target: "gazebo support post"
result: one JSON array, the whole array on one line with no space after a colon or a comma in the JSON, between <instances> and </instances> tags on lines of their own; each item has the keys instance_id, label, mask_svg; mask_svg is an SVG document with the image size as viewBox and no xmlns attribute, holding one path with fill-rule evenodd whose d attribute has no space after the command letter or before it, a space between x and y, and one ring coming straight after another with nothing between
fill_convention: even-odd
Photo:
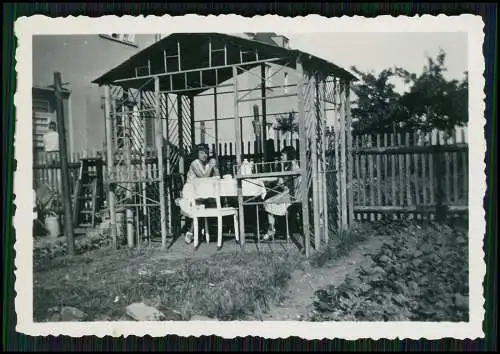
<instances>
[{"instance_id":1,"label":"gazebo support post","mask_svg":"<svg viewBox=\"0 0 500 354\"><path fill-rule=\"evenodd\" d=\"M179 155L179 173L183 175L185 171L184 166L184 155L183 122L183 115L182 96L181 94L177 94L177 107L178 123L178 127Z\"/></svg>"},{"instance_id":2,"label":"gazebo support post","mask_svg":"<svg viewBox=\"0 0 500 354\"><path fill-rule=\"evenodd\" d=\"M235 134L236 142L235 146L236 152L236 160L237 170L235 171L236 175L241 175L241 134L239 120L239 102L238 97L239 93L238 88L238 73L237 66L233 66L233 75L234 93L233 91L234 99ZM244 248L245 242L245 235L244 212L243 200L242 187L242 179L237 178L238 209L239 213L240 244L242 248Z\"/></svg>"},{"instance_id":3,"label":"gazebo support post","mask_svg":"<svg viewBox=\"0 0 500 354\"><path fill-rule=\"evenodd\" d=\"M300 166L302 173L301 180L302 216L304 239L304 244L306 257L310 257L310 241L309 218L308 184L307 181L308 174L307 169L307 159L306 154L307 142L306 129L304 119L305 119L304 102L304 90L303 86L304 74L302 64L298 59L296 63L297 81L297 90L299 122L299 139L300 161Z\"/></svg>"},{"instance_id":4,"label":"gazebo support post","mask_svg":"<svg viewBox=\"0 0 500 354\"><path fill-rule=\"evenodd\" d=\"M266 62L261 65L261 93L262 101L261 99L262 121L262 135L263 145L262 147L264 159L265 162L270 162L270 157L268 156L267 141L267 116L266 97L267 93L266 84Z\"/></svg>"},{"instance_id":5,"label":"gazebo support post","mask_svg":"<svg viewBox=\"0 0 500 354\"><path fill-rule=\"evenodd\" d=\"M154 79L155 99L155 118L154 116L156 139L156 145L158 160L159 187L160 217L161 231L162 245L162 249L166 249L166 239L167 235L166 218L165 191L165 182L164 184L165 177L163 163L163 133L161 125L161 118L160 95L160 86L159 77L156 76Z\"/></svg>"},{"instance_id":6,"label":"gazebo support post","mask_svg":"<svg viewBox=\"0 0 500 354\"><path fill-rule=\"evenodd\" d=\"M327 168L326 157L326 151L328 147L328 141L326 136L327 124L327 117L326 94L326 83L327 77L324 77L322 81L322 93L321 93L323 100L322 104L323 116L323 128L322 135L323 145L322 143L323 149L322 155L323 161L323 174L322 178L323 188L323 193L322 195L324 206L323 230L324 234L324 242L327 243L329 242L329 224L328 201L328 193L326 179Z\"/></svg>"},{"instance_id":7,"label":"gazebo support post","mask_svg":"<svg viewBox=\"0 0 500 354\"><path fill-rule=\"evenodd\" d=\"M350 104L350 89L351 85L349 81L346 81L345 87L346 103L345 107L346 115L346 123L347 145L347 180L348 220L348 226L352 225L354 218L354 209L353 190L352 186L353 176L353 167L352 144L352 120Z\"/></svg>"},{"instance_id":8,"label":"gazebo support post","mask_svg":"<svg viewBox=\"0 0 500 354\"><path fill-rule=\"evenodd\" d=\"M194 96L190 95L192 96L189 96L190 109L190 113L191 137L191 145L194 146L195 144L195 113Z\"/></svg>"},{"instance_id":9,"label":"gazebo support post","mask_svg":"<svg viewBox=\"0 0 500 354\"><path fill-rule=\"evenodd\" d=\"M346 229L347 221L347 188L346 183L347 179L346 152L346 117L345 113L346 101L346 92L344 83L341 80L340 85L340 127L339 132L340 154L340 171L341 179L340 183L341 193L341 229L344 230Z\"/></svg>"},{"instance_id":10,"label":"gazebo support post","mask_svg":"<svg viewBox=\"0 0 500 354\"><path fill-rule=\"evenodd\" d=\"M313 201L312 204L313 209L314 237L315 251L319 250L320 246L320 225L319 214L320 210L318 186L319 182L318 177L318 169L317 140L318 138L317 133L318 119L320 119L316 105L318 85L316 77L310 75L308 85L314 85L314 95L312 99L314 103L310 108L314 111L309 114L311 120L313 119L312 129L311 146L311 173ZM310 137L307 137L308 140Z\"/></svg>"},{"instance_id":11,"label":"gazebo support post","mask_svg":"<svg viewBox=\"0 0 500 354\"><path fill-rule=\"evenodd\" d=\"M111 113L110 94L110 89L107 84L104 88L104 104L106 119L106 133L107 167L108 181L113 178L114 168L113 138L113 118ZM117 235L116 222L115 199L114 186L108 183L108 203L110 218L110 229L113 246L115 250L117 247Z\"/></svg>"},{"instance_id":12,"label":"gazebo support post","mask_svg":"<svg viewBox=\"0 0 500 354\"><path fill-rule=\"evenodd\" d=\"M214 102L214 115L215 143L215 152L218 156L220 154L219 149L218 130L218 104L217 87L214 87L214 92L213 96Z\"/></svg>"}]
</instances>

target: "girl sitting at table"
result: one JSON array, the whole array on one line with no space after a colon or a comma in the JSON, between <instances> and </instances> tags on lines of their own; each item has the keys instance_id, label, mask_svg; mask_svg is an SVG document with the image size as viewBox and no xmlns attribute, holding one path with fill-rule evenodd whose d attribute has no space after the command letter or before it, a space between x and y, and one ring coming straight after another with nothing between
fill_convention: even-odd
<instances>
[{"instance_id":1,"label":"girl sitting at table","mask_svg":"<svg viewBox=\"0 0 500 354\"><path fill-rule=\"evenodd\" d=\"M209 158L208 159L209 148L207 144L200 144L196 146L197 154L197 158L191 162L190 167L188 171L186 179L186 183L193 183L197 178L216 177L220 177L219 171L217 165L217 161L215 155ZM193 239L193 227L192 220L188 219L183 229L189 229L185 234L185 243L191 243ZM210 206L207 202L203 200L199 200L196 204L206 204L206 206Z\"/></svg>"},{"instance_id":2,"label":"girl sitting at table","mask_svg":"<svg viewBox=\"0 0 500 354\"><path fill-rule=\"evenodd\" d=\"M263 240L266 241L274 238L276 232L275 227L275 216L286 216L288 208L290 207L292 201L291 196L295 196L297 200L300 197L295 194L299 192L300 177L294 176L287 176L283 178L278 178L277 182L280 189L277 194L271 197L264 202L264 208L268 216L268 232L263 236ZM287 146L281 151L282 171L295 171L299 170L299 166L296 160L296 150L291 146Z\"/></svg>"}]
</instances>

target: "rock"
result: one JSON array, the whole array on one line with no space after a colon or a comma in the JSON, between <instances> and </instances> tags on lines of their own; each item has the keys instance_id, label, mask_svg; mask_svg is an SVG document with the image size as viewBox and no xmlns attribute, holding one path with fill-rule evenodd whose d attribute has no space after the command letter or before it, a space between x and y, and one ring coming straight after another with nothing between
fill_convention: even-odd
<instances>
[{"instance_id":1,"label":"rock","mask_svg":"<svg viewBox=\"0 0 500 354\"><path fill-rule=\"evenodd\" d=\"M463 309L468 309L469 307L469 301L468 297L462 295L458 293L456 293L453 298L455 304L458 308Z\"/></svg>"},{"instance_id":2,"label":"rock","mask_svg":"<svg viewBox=\"0 0 500 354\"><path fill-rule=\"evenodd\" d=\"M83 321L87 316L85 313L76 308L72 307L64 307L61 309L60 316L60 320L65 322L74 321Z\"/></svg>"},{"instance_id":3,"label":"rock","mask_svg":"<svg viewBox=\"0 0 500 354\"><path fill-rule=\"evenodd\" d=\"M159 311L155 308L147 306L143 303L135 303L127 306L126 311L126 315L137 321L159 321L164 320L165 317L164 314Z\"/></svg>"},{"instance_id":4,"label":"rock","mask_svg":"<svg viewBox=\"0 0 500 354\"><path fill-rule=\"evenodd\" d=\"M170 309L168 309L162 308L162 312L164 316L164 319L162 320L171 321L182 321L182 316L180 312Z\"/></svg>"},{"instance_id":5,"label":"rock","mask_svg":"<svg viewBox=\"0 0 500 354\"><path fill-rule=\"evenodd\" d=\"M190 321L214 321L214 319L201 315L195 315L191 317Z\"/></svg>"}]
</instances>

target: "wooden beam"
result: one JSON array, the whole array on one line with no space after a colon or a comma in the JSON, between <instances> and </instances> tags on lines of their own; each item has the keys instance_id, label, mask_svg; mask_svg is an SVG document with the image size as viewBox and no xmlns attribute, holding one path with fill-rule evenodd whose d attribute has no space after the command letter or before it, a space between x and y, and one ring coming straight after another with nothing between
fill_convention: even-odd
<instances>
[{"instance_id":1,"label":"wooden beam","mask_svg":"<svg viewBox=\"0 0 500 354\"><path fill-rule=\"evenodd\" d=\"M55 71L54 76L54 85L56 101L56 111L57 125L59 140L59 157L61 164L62 194L64 213L64 228L66 236L68 252L72 257L75 253L74 244L73 229L71 199L69 184L69 180L68 159L64 111L62 93L62 84L61 73Z\"/></svg>"},{"instance_id":2,"label":"wooden beam","mask_svg":"<svg viewBox=\"0 0 500 354\"><path fill-rule=\"evenodd\" d=\"M218 104L217 87L214 87L214 93L213 97L214 101L214 111L215 139L215 147L216 145L215 151L218 156L219 152L219 147L218 131Z\"/></svg>"},{"instance_id":3,"label":"wooden beam","mask_svg":"<svg viewBox=\"0 0 500 354\"><path fill-rule=\"evenodd\" d=\"M346 124L345 109L346 99L345 86L341 81L340 86L340 103L341 101L340 114L339 140L340 146L340 169L341 185L340 183L341 191L341 227L343 230L346 229L347 223L347 187L346 183L347 179L346 154Z\"/></svg>"},{"instance_id":4,"label":"wooden beam","mask_svg":"<svg viewBox=\"0 0 500 354\"><path fill-rule=\"evenodd\" d=\"M159 78L155 77L154 81L155 91L155 103L156 113L154 118L155 120L156 145L158 158L158 172L160 179L159 183L160 213L161 234L162 242L162 248L165 249L166 247L166 239L167 235L166 218L165 191L165 184L164 182L165 178L163 162L163 137L160 120L161 115L160 98L160 85Z\"/></svg>"},{"instance_id":5,"label":"wooden beam","mask_svg":"<svg viewBox=\"0 0 500 354\"><path fill-rule=\"evenodd\" d=\"M304 242L306 257L310 257L310 240L309 217L308 187L307 178L308 176L307 165L306 146L307 142L306 129L304 119L305 115L304 110L304 89L303 85L304 75L302 64L298 59L296 65L298 96L298 108L299 130L300 167L302 172L301 185L302 195L301 193L302 201L302 210L303 230L305 238Z\"/></svg>"},{"instance_id":6,"label":"wooden beam","mask_svg":"<svg viewBox=\"0 0 500 354\"><path fill-rule=\"evenodd\" d=\"M320 224L320 204L319 184L320 182L318 174L318 163L320 160L320 156L318 156L317 146L319 138L317 135L318 129L318 122L321 118L319 106L317 99L319 102L319 85L317 77L309 77L309 85L314 85L314 106L316 109L310 115L311 119L314 119L312 132L311 141L311 158L312 172L313 206L314 235L315 249L317 252L321 247ZM310 82L314 79L313 83Z\"/></svg>"},{"instance_id":7,"label":"wooden beam","mask_svg":"<svg viewBox=\"0 0 500 354\"><path fill-rule=\"evenodd\" d=\"M233 73L234 95L234 116L235 118L234 123L235 129L236 147L236 157L237 171L236 175L241 175L241 134L239 122L239 109L238 94L239 96L238 87L238 74L237 67L233 65ZM240 244L243 249L246 239L245 235L244 210L243 202L242 185L242 180L238 179L237 182L238 206L239 216L239 222Z\"/></svg>"},{"instance_id":8,"label":"wooden beam","mask_svg":"<svg viewBox=\"0 0 500 354\"><path fill-rule=\"evenodd\" d=\"M191 96L189 97L190 101L190 114L191 134L191 146L194 146L195 144L195 111L194 100L194 96Z\"/></svg>"},{"instance_id":9,"label":"wooden beam","mask_svg":"<svg viewBox=\"0 0 500 354\"><path fill-rule=\"evenodd\" d=\"M128 110L128 106L124 104L123 109L124 113L122 117L123 121L124 134L124 146L126 174L125 180L132 179L131 150L132 129L131 118ZM134 242L134 238L133 231L134 233L133 222L133 211L130 207L126 207L126 220L127 244L129 248L133 248ZM129 201L132 197L132 188L134 188L133 183L126 183L126 197Z\"/></svg>"},{"instance_id":10,"label":"wooden beam","mask_svg":"<svg viewBox=\"0 0 500 354\"><path fill-rule=\"evenodd\" d=\"M267 115L266 94L267 96L266 87L266 68L265 64L261 64L261 102L262 126L263 132L262 130L263 144L262 148L263 150L264 160L266 163L269 159L267 148Z\"/></svg>"},{"instance_id":11,"label":"wooden beam","mask_svg":"<svg viewBox=\"0 0 500 354\"><path fill-rule=\"evenodd\" d=\"M237 64L228 63L227 65L213 66L209 67L192 69L184 70L180 70L172 72L159 73L154 75L146 75L126 78L114 80L111 84L116 84L138 80L153 79L156 77L163 77L168 76L172 77L174 75L203 71L210 71L216 69L229 69L235 66L240 67L257 65L265 63L269 63L279 61L284 59L282 58L271 58L267 59L254 61L245 62L241 64L237 63Z\"/></svg>"},{"instance_id":12,"label":"wooden beam","mask_svg":"<svg viewBox=\"0 0 500 354\"><path fill-rule=\"evenodd\" d=\"M323 226L324 240L325 244L329 242L329 224L328 201L328 193L332 192L327 190L326 175L327 171L326 152L327 147L328 144L326 136L327 122L327 113L326 102L324 99L326 96L326 83L323 79L322 86L322 94L323 102L322 106L323 114L323 130L322 141L323 149L322 153L323 163L323 177L322 175L323 183L323 193L324 213Z\"/></svg>"},{"instance_id":13,"label":"wooden beam","mask_svg":"<svg viewBox=\"0 0 500 354\"><path fill-rule=\"evenodd\" d=\"M183 113L182 100L182 96L181 94L177 94L177 104L178 126L178 131L179 153L179 173L184 174L184 155L183 122Z\"/></svg>"},{"instance_id":14,"label":"wooden beam","mask_svg":"<svg viewBox=\"0 0 500 354\"><path fill-rule=\"evenodd\" d=\"M352 152L353 148L352 139L352 122L350 100L350 91L351 87L350 82L347 81L345 84L345 88L346 102L345 106L347 143L347 181L348 221L348 226L352 225L354 218L354 213L353 209L354 207L353 186L352 188L353 180L353 156ZM377 177L380 182L380 170L377 170Z\"/></svg>"}]
</instances>

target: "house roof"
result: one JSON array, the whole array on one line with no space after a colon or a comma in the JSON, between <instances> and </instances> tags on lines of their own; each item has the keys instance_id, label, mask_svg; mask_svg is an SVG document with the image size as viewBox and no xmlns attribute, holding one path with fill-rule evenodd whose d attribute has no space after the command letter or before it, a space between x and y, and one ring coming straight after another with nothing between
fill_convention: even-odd
<instances>
[{"instance_id":1,"label":"house roof","mask_svg":"<svg viewBox=\"0 0 500 354\"><path fill-rule=\"evenodd\" d=\"M357 78L346 70L326 60L299 50L283 48L263 41L247 39L231 35L218 33L176 33L168 36L137 53L119 65L94 80L93 83L100 85L111 84L122 79L132 79L115 84L128 88L141 88L153 90L153 84L149 75L136 76L136 68L149 66L151 75L162 74L164 70L164 50L168 56L177 54L177 43L180 43L181 63L182 70L209 68L208 55L200 55L200 51L205 54L211 41L213 49L222 48L226 43L228 63L235 63L240 61L240 48L245 51L259 51L259 60L279 58L275 63L281 65L295 68L295 61L300 57L305 71L317 71L351 81ZM172 89L170 81L166 76L160 76L160 91L170 91L178 87L182 87L187 79L189 87L199 87L199 73L194 73L186 77L182 75L173 76ZM203 76L203 84L209 86L222 83L232 78L232 68L219 69L216 76L214 71L204 71ZM223 65L223 58L217 59L217 55L213 53L212 65ZM195 95L208 89L200 87L200 89L189 91L189 95ZM260 64L243 65L247 70L260 65ZM168 64L174 68L173 73L178 70L175 62Z\"/></svg>"}]
</instances>

